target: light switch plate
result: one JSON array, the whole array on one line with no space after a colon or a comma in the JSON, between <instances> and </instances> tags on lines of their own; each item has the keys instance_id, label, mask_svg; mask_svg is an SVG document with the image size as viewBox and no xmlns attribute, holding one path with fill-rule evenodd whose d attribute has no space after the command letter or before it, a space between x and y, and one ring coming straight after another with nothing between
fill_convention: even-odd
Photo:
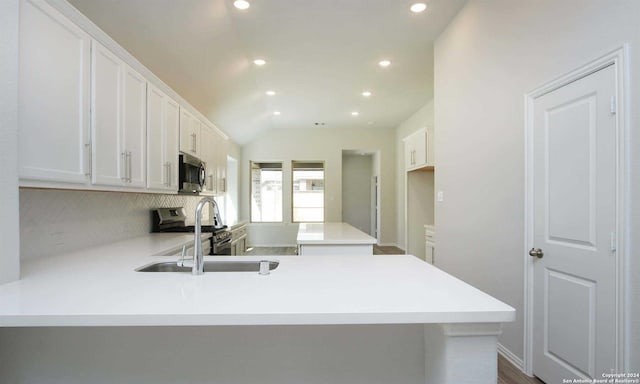
<instances>
[{"instance_id":1,"label":"light switch plate","mask_svg":"<svg viewBox=\"0 0 640 384\"><path fill-rule=\"evenodd\" d=\"M438 202L442 202L444 199L443 195L443 191L437 191L437 200Z\"/></svg>"}]
</instances>

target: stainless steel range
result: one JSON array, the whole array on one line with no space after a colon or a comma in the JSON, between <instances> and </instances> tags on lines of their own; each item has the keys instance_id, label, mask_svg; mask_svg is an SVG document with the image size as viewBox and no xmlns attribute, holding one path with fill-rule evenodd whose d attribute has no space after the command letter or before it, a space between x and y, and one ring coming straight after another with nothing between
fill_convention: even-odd
<instances>
[{"instance_id":1,"label":"stainless steel range","mask_svg":"<svg viewBox=\"0 0 640 384\"><path fill-rule=\"evenodd\" d=\"M184 207L176 207L172 208L159 208L152 210L152 232L182 232L191 233L195 232L195 226L191 225L186 225L186 213ZM219 212L214 213L214 225L202 225L202 233L208 232L213 234L211 241L211 250L210 255L231 255L231 233L226 226L222 222Z\"/></svg>"}]
</instances>

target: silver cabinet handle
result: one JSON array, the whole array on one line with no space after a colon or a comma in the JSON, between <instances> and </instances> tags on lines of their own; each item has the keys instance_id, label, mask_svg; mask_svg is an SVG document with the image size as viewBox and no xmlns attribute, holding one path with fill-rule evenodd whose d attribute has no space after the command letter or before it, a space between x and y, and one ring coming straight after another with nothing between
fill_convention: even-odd
<instances>
[{"instance_id":1,"label":"silver cabinet handle","mask_svg":"<svg viewBox=\"0 0 640 384\"><path fill-rule=\"evenodd\" d=\"M132 181L132 152L128 151L130 152L127 152L128 173L128 182L131 183Z\"/></svg>"},{"instance_id":2,"label":"silver cabinet handle","mask_svg":"<svg viewBox=\"0 0 640 384\"><path fill-rule=\"evenodd\" d=\"M194 133L191 134L192 140L192 149L191 151L195 153L196 151L197 143L196 134Z\"/></svg>"},{"instance_id":3,"label":"silver cabinet handle","mask_svg":"<svg viewBox=\"0 0 640 384\"><path fill-rule=\"evenodd\" d=\"M535 257L539 259L543 257L544 255L542 249L537 248L533 248L529 251L529 255L532 257Z\"/></svg>"},{"instance_id":4,"label":"silver cabinet handle","mask_svg":"<svg viewBox=\"0 0 640 384\"><path fill-rule=\"evenodd\" d=\"M166 162L163 164L164 172L164 176L165 180L163 184L165 185L163 186L168 186L168 179L169 181L168 174L169 170L168 169L168 162Z\"/></svg>"},{"instance_id":5,"label":"silver cabinet handle","mask_svg":"<svg viewBox=\"0 0 640 384\"><path fill-rule=\"evenodd\" d=\"M121 153L122 163L122 170L123 176L120 178L125 182L129 181L127 176L128 174L127 153L126 151L125 151Z\"/></svg>"},{"instance_id":6,"label":"silver cabinet handle","mask_svg":"<svg viewBox=\"0 0 640 384\"><path fill-rule=\"evenodd\" d=\"M168 162L165 164L166 170L166 186L169 187L171 186L171 164L172 163Z\"/></svg>"},{"instance_id":7,"label":"silver cabinet handle","mask_svg":"<svg viewBox=\"0 0 640 384\"><path fill-rule=\"evenodd\" d=\"M84 163L85 169L85 176L89 177L91 176L92 158L92 152L91 143L86 143L84 144L85 148L85 154L84 152L85 160L85 165Z\"/></svg>"}]
</instances>

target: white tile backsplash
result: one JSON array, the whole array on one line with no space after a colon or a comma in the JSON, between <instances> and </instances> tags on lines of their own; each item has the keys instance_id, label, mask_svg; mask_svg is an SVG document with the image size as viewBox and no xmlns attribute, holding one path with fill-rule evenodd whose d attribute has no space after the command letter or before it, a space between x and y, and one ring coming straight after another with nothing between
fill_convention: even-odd
<instances>
[{"instance_id":1,"label":"white tile backsplash","mask_svg":"<svg viewBox=\"0 0 640 384\"><path fill-rule=\"evenodd\" d=\"M151 231L151 209L159 207L185 206L189 220L194 221L195 207L200 198L196 196L87 191L28 189L22 188L20 192L20 231L21 259L27 259L41 257L88 248L94 246L145 235ZM204 217L209 217L206 210Z\"/></svg>"}]
</instances>

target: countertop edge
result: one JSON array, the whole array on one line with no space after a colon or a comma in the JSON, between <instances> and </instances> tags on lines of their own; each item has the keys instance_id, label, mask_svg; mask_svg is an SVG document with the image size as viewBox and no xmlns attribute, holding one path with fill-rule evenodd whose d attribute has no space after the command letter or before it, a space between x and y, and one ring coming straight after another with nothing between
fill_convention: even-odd
<instances>
[{"instance_id":1,"label":"countertop edge","mask_svg":"<svg viewBox=\"0 0 640 384\"><path fill-rule=\"evenodd\" d=\"M211 314L186 314L112 315L97 314L89 315L42 315L0 316L0 328L19 327L104 327L108 326L123 327L152 326L241 326L296 325L353 325L376 324L440 324L463 323L500 323L511 322L515 320L515 309L508 311L496 311L484 313L461 314L457 313L432 313L427 315L419 313L393 313L323 314L240 314L229 315Z\"/></svg>"}]
</instances>

